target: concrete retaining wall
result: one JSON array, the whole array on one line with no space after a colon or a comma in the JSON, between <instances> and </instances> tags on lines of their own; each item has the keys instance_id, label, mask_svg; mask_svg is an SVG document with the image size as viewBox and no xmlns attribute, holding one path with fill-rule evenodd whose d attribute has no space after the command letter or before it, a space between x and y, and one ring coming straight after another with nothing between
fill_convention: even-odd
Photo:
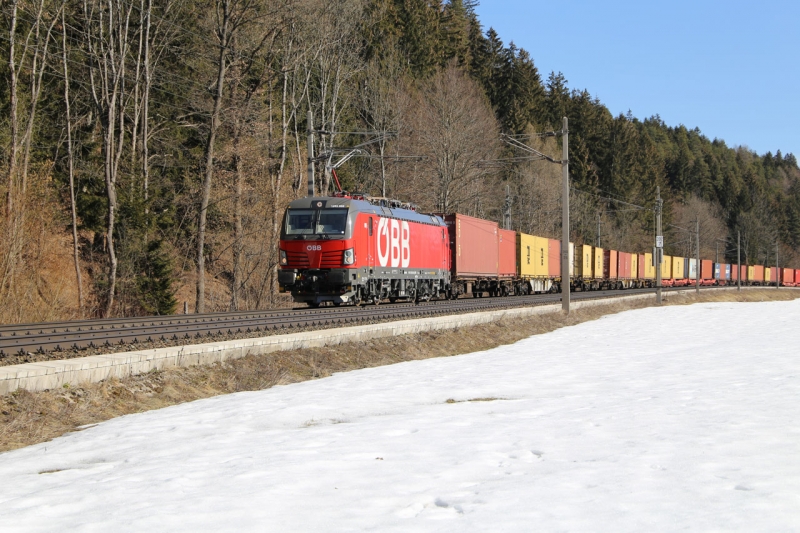
<instances>
[{"instance_id":1,"label":"concrete retaining wall","mask_svg":"<svg viewBox=\"0 0 800 533\"><path fill-rule=\"evenodd\" d=\"M278 335L265 337L154 349L0 367L0 395L19 389L34 391L59 388L66 384L75 386L88 382L97 382L113 377L121 378L167 367L200 365L244 357L250 354L258 355L278 351L334 345L351 342L437 330L455 329L500 320L532 316L560 311L560 304L435 317ZM573 301L571 307L575 309L625 301L655 298L652 293L601 300Z\"/></svg>"}]
</instances>

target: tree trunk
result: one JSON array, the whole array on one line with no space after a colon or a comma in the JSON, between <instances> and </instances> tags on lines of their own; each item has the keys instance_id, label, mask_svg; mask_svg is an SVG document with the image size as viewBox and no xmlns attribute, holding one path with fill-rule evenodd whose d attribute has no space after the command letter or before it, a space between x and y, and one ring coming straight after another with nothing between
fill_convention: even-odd
<instances>
[{"instance_id":1,"label":"tree trunk","mask_svg":"<svg viewBox=\"0 0 800 533\"><path fill-rule=\"evenodd\" d=\"M17 111L18 101L18 85L16 55L16 41L17 11L18 1L12 1L12 7L9 34L9 54L8 58L9 74L9 105L10 137L10 149L7 180L7 192L6 215L10 222L14 209L15 193L14 193L19 141L19 127ZM12 224L9 223L9 231Z\"/></svg>"},{"instance_id":2,"label":"tree trunk","mask_svg":"<svg viewBox=\"0 0 800 533\"><path fill-rule=\"evenodd\" d=\"M233 279L231 291L231 310L236 311L240 309L239 293L242 283L242 273L243 235L242 212L242 204L241 200L243 188L242 184L243 180L242 159L239 153L239 135L236 136L234 152L235 164L234 220L233 272Z\"/></svg>"},{"instance_id":3,"label":"tree trunk","mask_svg":"<svg viewBox=\"0 0 800 533\"><path fill-rule=\"evenodd\" d=\"M220 41L217 70L217 81L210 127L206 148L205 167L205 174L203 184L200 209L198 220L197 249L196 255L197 265L197 277L195 313L205 313L205 259L204 250L208 204L209 204L214 168L214 149L217 132L219 125L227 63L226 56L229 38L230 8L230 0L223 0L223 12L218 34Z\"/></svg>"},{"instance_id":4,"label":"tree trunk","mask_svg":"<svg viewBox=\"0 0 800 533\"><path fill-rule=\"evenodd\" d=\"M73 241L73 249L74 265L76 276L76 282L78 290L78 300L81 319L85 316L84 303L84 297L82 283L82 277L79 258L80 253L77 229L77 216L74 177L74 157L72 139L72 127L69 88L69 74L67 58L67 50L66 29L64 12L62 11L61 17L62 21L62 35L63 41L62 54L64 74L64 98L66 115L67 131L67 145L70 199L71 217Z\"/></svg>"}]
</instances>

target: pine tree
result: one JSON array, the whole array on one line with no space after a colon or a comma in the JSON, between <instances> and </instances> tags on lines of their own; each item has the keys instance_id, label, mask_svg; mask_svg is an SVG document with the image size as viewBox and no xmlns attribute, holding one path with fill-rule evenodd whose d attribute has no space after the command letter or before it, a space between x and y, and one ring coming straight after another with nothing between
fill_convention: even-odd
<instances>
[{"instance_id":1,"label":"pine tree","mask_svg":"<svg viewBox=\"0 0 800 533\"><path fill-rule=\"evenodd\" d=\"M168 315L174 313L177 305L173 286L174 280L172 264L164 248L163 240L154 240L148 244L145 260L144 272L137 279L137 286L140 297L140 304L146 313L154 315Z\"/></svg>"},{"instance_id":2,"label":"pine tree","mask_svg":"<svg viewBox=\"0 0 800 533\"><path fill-rule=\"evenodd\" d=\"M566 79L562 73L551 72L546 83L545 100L545 115L548 126L554 129L560 129L563 116L569 116L570 106L570 95Z\"/></svg>"},{"instance_id":3,"label":"pine tree","mask_svg":"<svg viewBox=\"0 0 800 533\"><path fill-rule=\"evenodd\" d=\"M472 18L463 0L449 0L442 9L439 23L441 31L443 58L444 63L455 60L460 67L469 66L472 60L471 55L470 38Z\"/></svg>"},{"instance_id":4,"label":"pine tree","mask_svg":"<svg viewBox=\"0 0 800 533\"><path fill-rule=\"evenodd\" d=\"M417 0L395 0L397 5L401 29L400 46L409 67L414 76L423 78L429 76L442 64L444 56L440 34L440 19L441 5L439 1Z\"/></svg>"}]
</instances>

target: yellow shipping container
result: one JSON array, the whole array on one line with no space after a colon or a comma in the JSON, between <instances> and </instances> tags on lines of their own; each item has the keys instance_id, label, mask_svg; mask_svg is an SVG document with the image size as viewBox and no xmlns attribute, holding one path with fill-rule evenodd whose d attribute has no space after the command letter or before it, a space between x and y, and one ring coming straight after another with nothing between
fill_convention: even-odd
<instances>
[{"instance_id":1,"label":"yellow shipping container","mask_svg":"<svg viewBox=\"0 0 800 533\"><path fill-rule=\"evenodd\" d=\"M771 268L765 266L764 269L764 281L767 283L771 282Z\"/></svg>"},{"instance_id":2,"label":"yellow shipping container","mask_svg":"<svg viewBox=\"0 0 800 533\"><path fill-rule=\"evenodd\" d=\"M639 255L635 253L631 253L631 272L630 279L638 279L639 275L638 265L638 261Z\"/></svg>"},{"instance_id":3,"label":"yellow shipping container","mask_svg":"<svg viewBox=\"0 0 800 533\"><path fill-rule=\"evenodd\" d=\"M655 279L655 272L654 261L652 253L644 253L645 262L645 266L644 271L645 275L645 279Z\"/></svg>"},{"instance_id":4,"label":"yellow shipping container","mask_svg":"<svg viewBox=\"0 0 800 533\"><path fill-rule=\"evenodd\" d=\"M573 276L585 278L591 277L591 271L592 257L591 246L585 245L579 245L575 247L574 254L574 263Z\"/></svg>"},{"instance_id":5,"label":"yellow shipping container","mask_svg":"<svg viewBox=\"0 0 800 533\"><path fill-rule=\"evenodd\" d=\"M747 267L747 280L750 281L754 281L755 275L755 266L750 265L748 266Z\"/></svg>"},{"instance_id":6,"label":"yellow shipping container","mask_svg":"<svg viewBox=\"0 0 800 533\"><path fill-rule=\"evenodd\" d=\"M672 279L686 279L685 270L685 258L681 257L673 256L672 261Z\"/></svg>"},{"instance_id":7,"label":"yellow shipping container","mask_svg":"<svg viewBox=\"0 0 800 533\"><path fill-rule=\"evenodd\" d=\"M517 242L518 260L520 276L526 279L540 277L545 278L549 277L549 248L547 239L522 233L517 233Z\"/></svg>"},{"instance_id":8,"label":"yellow shipping container","mask_svg":"<svg viewBox=\"0 0 800 533\"><path fill-rule=\"evenodd\" d=\"M670 279L671 272L672 266L672 256L663 255L663 259L661 265L661 275L662 279Z\"/></svg>"},{"instance_id":9,"label":"yellow shipping container","mask_svg":"<svg viewBox=\"0 0 800 533\"><path fill-rule=\"evenodd\" d=\"M595 279L599 279L603 278L604 252L604 248L594 247L594 253L593 276Z\"/></svg>"}]
</instances>

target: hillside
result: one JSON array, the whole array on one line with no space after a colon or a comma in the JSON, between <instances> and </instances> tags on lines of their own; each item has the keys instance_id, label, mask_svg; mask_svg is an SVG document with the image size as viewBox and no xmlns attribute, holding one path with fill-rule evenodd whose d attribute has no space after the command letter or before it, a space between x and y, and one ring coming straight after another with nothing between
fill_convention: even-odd
<instances>
[{"instance_id":1,"label":"hillside","mask_svg":"<svg viewBox=\"0 0 800 533\"><path fill-rule=\"evenodd\" d=\"M0 91L0 191L4 216L0 218L0 323L79 317L172 313L186 302L190 311L265 308L285 303L276 292L278 231L285 204L306 192L308 110L313 111L317 156L316 190L325 193L334 188L330 166L357 145L374 140L337 172L346 189L401 198L428 210L454 211L499 220L509 188L514 229L552 237L560 234L560 168L544 161L508 162L519 155L500 135L528 135L522 141L549 154L560 155L559 138L538 134L559 129L563 115L570 118L573 241L595 243L599 218L603 246L641 251L652 246L653 220L651 209L657 185L666 199L666 223L685 228L700 217L702 255L733 257L730 244L741 231L744 262L774 264L777 242L782 264L800 265L800 170L794 154L760 154L704 137L700 129L666 124L658 117L615 116L586 89L570 88L564 74L538 72L534 51L519 49L479 23L472 0L280 0L197 2L193 0L110 1L21 0L3 5L0 74L7 82ZM691 243L681 229L667 232L667 253L685 255Z\"/></svg>"}]
</instances>

